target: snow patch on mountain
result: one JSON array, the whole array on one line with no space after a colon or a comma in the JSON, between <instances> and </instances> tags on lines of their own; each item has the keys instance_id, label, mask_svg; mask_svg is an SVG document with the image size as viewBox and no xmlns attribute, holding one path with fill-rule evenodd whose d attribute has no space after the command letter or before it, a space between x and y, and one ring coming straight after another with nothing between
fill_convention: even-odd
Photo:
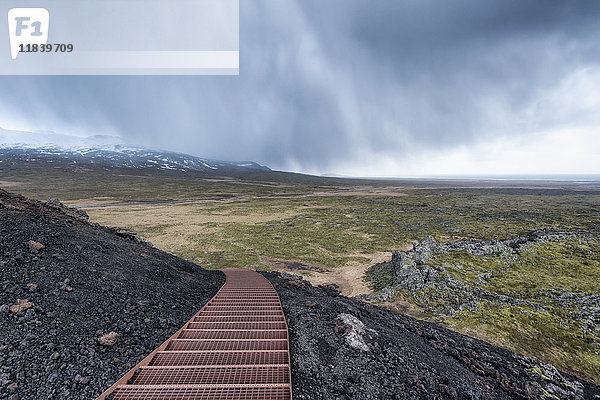
<instances>
[{"instance_id":1,"label":"snow patch on mountain","mask_svg":"<svg viewBox=\"0 0 600 400\"><path fill-rule=\"evenodd\" d=\"M39 158L56 158L67 159L74 163L100 164L107 167L144 168L185 171L202 171L207 172L261 170L269 171L270 169L257 163L248 161L238 162L221 161L202 158L186 154L168 151L150 149L126 144L119 136L97 135L85 137L61 134L53 132L31 132L0 129L0 154L4 157L24 157L29 160L35 160Z\"/></svg>"}]
</instances>

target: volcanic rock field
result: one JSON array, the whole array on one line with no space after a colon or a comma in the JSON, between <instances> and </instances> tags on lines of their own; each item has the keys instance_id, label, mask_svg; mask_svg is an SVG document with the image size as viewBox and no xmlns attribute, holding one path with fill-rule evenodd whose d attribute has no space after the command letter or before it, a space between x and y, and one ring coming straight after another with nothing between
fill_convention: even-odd
<instances>
[{"instance_id":1,"label":"volcanic rock field","mask_svg":"<svg viewBox=\"0 0 600 400\"><path fill-rule=\"evenodd\" d=\"M0 190L0 398L12 400L67 399L91 399L97 396L178 329L213 296L224 282L224 275L217 271L210 271L159 250L134 235L89 223L84 213L62 206L57 200L45 204ZM536 359L519 355L433 324L415 319L354 298L343 297L332 287L315 287L293 275L265 272L280 295L289 326L293 392L297 399L600 399L600 387L561 372Z\"/></svg>"}]
</instances>

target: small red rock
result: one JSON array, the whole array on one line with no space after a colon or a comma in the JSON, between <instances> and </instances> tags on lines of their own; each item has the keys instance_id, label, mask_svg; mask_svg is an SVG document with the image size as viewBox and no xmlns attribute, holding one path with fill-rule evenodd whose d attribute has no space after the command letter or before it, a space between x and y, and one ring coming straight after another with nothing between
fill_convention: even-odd
<instances>
[{"instance_id":1,"label":"small red rock","mask_svg":"<svg viewBox=\"0 0 600 400\"><path fill-rule=\"evenodd\" d=\"M11 306L10 309L11 312L16 313L32 308L35 304L26 299L17 299L17 304Z\"/></svg>"},{"instance_id":2,"label":"small red rock","mask_svg":"<svg viewBox=\"0 0 600 400\"><path fill-rule=\"evenodd\" d=\"M32 250L38 251L44 248L45 247L43 244L33 240L29 240L28 243L29 248Z\"/></svg>"}]
</instances>

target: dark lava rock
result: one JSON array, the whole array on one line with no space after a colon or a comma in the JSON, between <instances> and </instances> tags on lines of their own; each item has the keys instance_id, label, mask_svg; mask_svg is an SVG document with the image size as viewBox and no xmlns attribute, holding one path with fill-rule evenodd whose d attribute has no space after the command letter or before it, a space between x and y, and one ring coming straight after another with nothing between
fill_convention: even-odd
<instances>
[{"instance_id":1,"label":"dark lava rock","mask_svg":"<svg viewBox=\"0 0 600 400\"><path fill-rule=\"evenodd\" d=\"M64 214L82 222L87 222L89 219L89 217L85 211L79 209L66 206L62 203L56 198L52 198L45 203L46 206L60 211Z\"/></svg>"},{"instance_id":2,"label":"dark lava rock","mask_svg":"<svg viewBox=\"0 0 600 400\"><path fill-rule=\"evenodd\" d=\"M45 399L90 399L96 397L176 331L215 294L224 281L224 274L215 271L210 272L131 238L122 238L109 229L88 223L84 212L66 207L54 199L46 205L0 190L0 399L40 400ZM98 344L98 338L113 331L120 333L120 340L109 347ZM26 298L35 306L15 313L8 312L9 307ZM31 249L30 239L45 246L35 253Z\"/></svg>"},{"instance_id":3,"label":"dark lava rock","mask_svg":"<svg viewBox=\"0 0 600 400\"><path fill-rule=\"evenodd\" d=\"M289 326L294 399L491 399L548 399L548 393L560 399L591 399L600 394L600 387L561 372L552 366L530 357L526 357L449 330L435 324L422 321L356 299L343 297L323 287L314 287L302 280L298 285L285 284L292 279L288 274L263 273L275 286L280 296ZM352 315L364 326L362 336L368 346L368 351L352 348L347 340L348 329L340 328L340 315ZM319 305L318 309L305 306L307 301L316 301Z\"/></svg>"}]
</instances>

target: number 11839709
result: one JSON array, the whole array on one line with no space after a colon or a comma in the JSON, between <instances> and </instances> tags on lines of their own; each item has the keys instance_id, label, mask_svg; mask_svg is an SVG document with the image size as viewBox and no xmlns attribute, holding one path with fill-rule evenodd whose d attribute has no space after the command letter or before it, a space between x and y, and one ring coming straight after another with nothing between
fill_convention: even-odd
<instances>
[{"instance_id":1,"label":"number 11839709","mask_svg":"<svg viewBox=\"0 0 600 400\"><path fill-rule=\"evenodd\" d=\"M60 44L19 44L19 51L25 53L44 53L68 53L73 52L74 48L73 44L64 44L58 43Z\"/></svg>"}]
</instances>

